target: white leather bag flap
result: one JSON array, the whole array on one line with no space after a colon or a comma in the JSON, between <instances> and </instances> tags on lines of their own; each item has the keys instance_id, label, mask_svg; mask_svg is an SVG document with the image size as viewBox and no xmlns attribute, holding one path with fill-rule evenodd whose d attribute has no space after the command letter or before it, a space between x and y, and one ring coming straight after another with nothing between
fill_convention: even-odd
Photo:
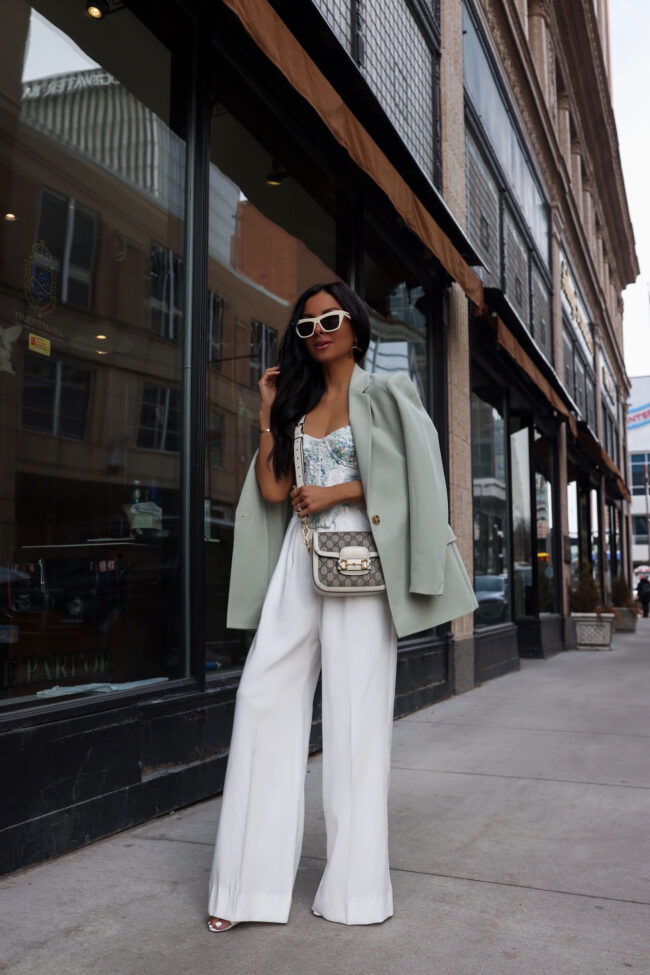
<instances>
[{"instance_id":1,"label":"white leather bag flap","mask_svg":"<svg viewBox=\"0 0 650 975\"><path fill-rule=\"evenodd\" d=\"M344 574L355 574L368 572L370 567L370 554L368 548L364 546L345 546L340 549L338 561L339 570Z\"/></svg>"}]
</instances>

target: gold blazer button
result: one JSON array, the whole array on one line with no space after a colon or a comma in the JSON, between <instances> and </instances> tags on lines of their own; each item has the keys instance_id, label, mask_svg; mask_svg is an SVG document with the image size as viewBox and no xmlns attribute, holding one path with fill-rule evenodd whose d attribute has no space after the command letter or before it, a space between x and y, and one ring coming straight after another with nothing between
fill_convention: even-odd
<instances>
[{"instance_id":1,"label":"gold blazer button","mask_svg":"<svg viewBox=\"0 0 650 975\"><path fill-rule=\"evenodd\" d=\"M372 524L377 525L380 523L380 517L376 514L371 517Z\"/></svg>"}]
</instances>

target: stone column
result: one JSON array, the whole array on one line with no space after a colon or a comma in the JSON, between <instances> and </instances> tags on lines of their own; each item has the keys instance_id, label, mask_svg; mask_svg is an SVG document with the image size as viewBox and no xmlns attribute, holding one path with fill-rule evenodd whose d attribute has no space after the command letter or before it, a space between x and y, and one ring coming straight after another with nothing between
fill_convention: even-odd
<instances>
[{"instance_id":1,"label":"stone column","mask_svg":"<svg viewBox=\"0 0 650 975\"><path fill-rule=\"evenodd\" d=\"M583 185L583 224L588 243L589 250L595 262L596 256L594 218L593 190L591 182L588 178Z\"/></svg>"},{"instance_id":2,"label":"stone column","mask_svg":"<svg viewBox=\"0 0 650 975\"><path fill-rule=\"evenodd\" d=\"M546 5L538 0L530 6L528 14L528 29L529 43L546 103L550 104L550 66L547 17L548 13Z\"/></svg>"},{"instance_id":3,"label":"stone column","mask_svg":"<svg viewBox=\"0 0 650 975\"><path fill-rule=\"evenodd\" d=\"M473 577L473 509L471 451L471 408L469 327L467 298L460 287L454 284L451 290L449 307L448 356L449 476L450 523L457 537L459 550L471 580ZM452 625L455 648L455 693L461 693L474 687L474 660L473 613L455 620Z\"/></svg>"},{"instance_id":4,"label":"stone column","mask_svg":"<svg viewBox=\"0 0 650 975\"><path fill-rule=\"evenodd\" d=\"M602 284L604 273L604 244L602 231L598 230L596 233L596 259L598 278L600 284Z\"/></svg>"},{"instance_id":5,"label":"stone column","mask_svg":"<svg viewBox=\"0 0 650 975\"><path fill-rule=\"evenodd\" d=\"M520 17L523 29L526 34L528 33L528 0L515 0L515 4Z\"/></svg>"},{"instance_id":6,"label":"stone column","mask_svg":"<svg viewBox=\"0 0 650 975\"><path fill-rule=\"evenodd\" d=\"M457 537L459 550L470 577L473 578L472 496L468 303L463 290L454 283L450 291L447 353L448 387L449 481L450 523ZM466 226L465 137L463 88L462 13L461 0L447 0L441 6L441 106L443 195L446 203L462 226ZM461 693L474 687L474 657L473 614L454 620L452 625L455 681L454 692Z\"/></svg>"},{"instance_id":7,"label":"stone column","mask_svg":"<svg viewBox=\"0 0 650 975\"><path fill-rule=\"evenodd\" d=\"M582 217L582 169L581 148L580 143L577 139L573 139L571 146L571 177L574 196L579 213Z\"/></svg>"},{"instance_id":8,"label":"stone column","mask_svg":"<svg viewBox=\"0 0 650 975\"><path fill-rule=\"evenodd\" d=\"M441 41L440 80L442 152L443 194L445 202L461 225L465 227L466 215L464 103L462 24L462 6L460 0L446 0L441 6Z\"/></svg>"},{"instance_id":9,"label":"stone column","mask_svg":"<svg viewBox=\"0 0 650 975\"><path fill-rule=\"evenodd\" d=\"M570 112L567 92L563 91L558 93L557 103L558 109L558 138L561 150L569 175L571 175L571 142L570 119Z\"/></svg>"},{"instance_id":10,"label":"stone column","mask_svg":"<svg viewBox=\"0 0 650 975\"><path fill-rule=\"evenodd\" d=\"M595 356L594 361L596 379L595 384L595 399L597 436L600 443L604 444L604 432L602 418L601 393L601 381L602 359L601 351L602 329L597 322L594 329ZM599 479L599 506L598 513L599 523L601 527L599 551L600 555L600 563L598 567L599 575L605 584L606 578L605 565L607 523L605 516L606 509L605 504L605 477L602 473ZM606 600L606 594L603 590L602 601Z\"/></svg>"},{"instance_id":11,"label":"stone column","mask_svg":"<svg viewBox=\"0 0 650 975\"><path fill-rule=\"evenodd\" d=\"M551 209L551 254L553 347L555 371L562 381L564 376L564 356L561 285L561 245L564 233L564 224L559 206L556 202ZM567 464L568 424L564 422L559 425L557 461L558 465L558 475L557 479L559 495L557 506L557 514L559 518L560 550L560 562L557 571L561 578L561 598L559 612L566 616L569 612L567 601L567 588L569 584L569 567L564 561L564 538L568 533L567 480Z\"/></svg>"}]
</instances>

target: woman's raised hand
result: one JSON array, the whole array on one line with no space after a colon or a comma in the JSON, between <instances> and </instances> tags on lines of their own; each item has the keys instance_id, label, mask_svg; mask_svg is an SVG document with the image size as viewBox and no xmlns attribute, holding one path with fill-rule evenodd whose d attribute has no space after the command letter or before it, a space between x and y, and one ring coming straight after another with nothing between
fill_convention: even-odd
<instances>
[{"instance_id":1,"label":"woman's raised hand","mask_svg":"<svg viewBox=\"0 0 650 975\"><path fill-rule=\"evenodd\" d=\"M325 486L305 485L299 488L294 486L290 493L293 509L303 518L326 509L337 503L339 492L334 489L340 486Z\"/></svg>"},{"instance_id":2,"label":"woman's raised hand","mask_svg":"<svg viewBox=\"0 0 650 975\"><path fill-rule=\"evenodd\" d=\"M262 375L258 383L258 388L260 393L261 407L263 409L270 410L275 398L277 389L276 385L280 370L278 366L267 368Z\"/></svg>"}]
</instances>

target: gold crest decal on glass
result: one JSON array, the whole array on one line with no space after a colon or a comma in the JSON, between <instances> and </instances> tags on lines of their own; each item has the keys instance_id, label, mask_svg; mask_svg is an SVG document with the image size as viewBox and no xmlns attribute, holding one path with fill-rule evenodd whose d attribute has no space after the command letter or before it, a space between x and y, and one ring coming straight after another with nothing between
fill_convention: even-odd
<instances>
[{"instance_id":1,"label":"gold crest decal on glass","mask_svg":"<svg viewBox=\"0 0 650 975\"><path fill-rule=\"evenodd\" d=\"M30 255L25 263L25 294L34 311L42 316L47 314L54 308L56 301L57 270L51 252L42 240L34 244Z\"/></svg>"}]
</instances>

